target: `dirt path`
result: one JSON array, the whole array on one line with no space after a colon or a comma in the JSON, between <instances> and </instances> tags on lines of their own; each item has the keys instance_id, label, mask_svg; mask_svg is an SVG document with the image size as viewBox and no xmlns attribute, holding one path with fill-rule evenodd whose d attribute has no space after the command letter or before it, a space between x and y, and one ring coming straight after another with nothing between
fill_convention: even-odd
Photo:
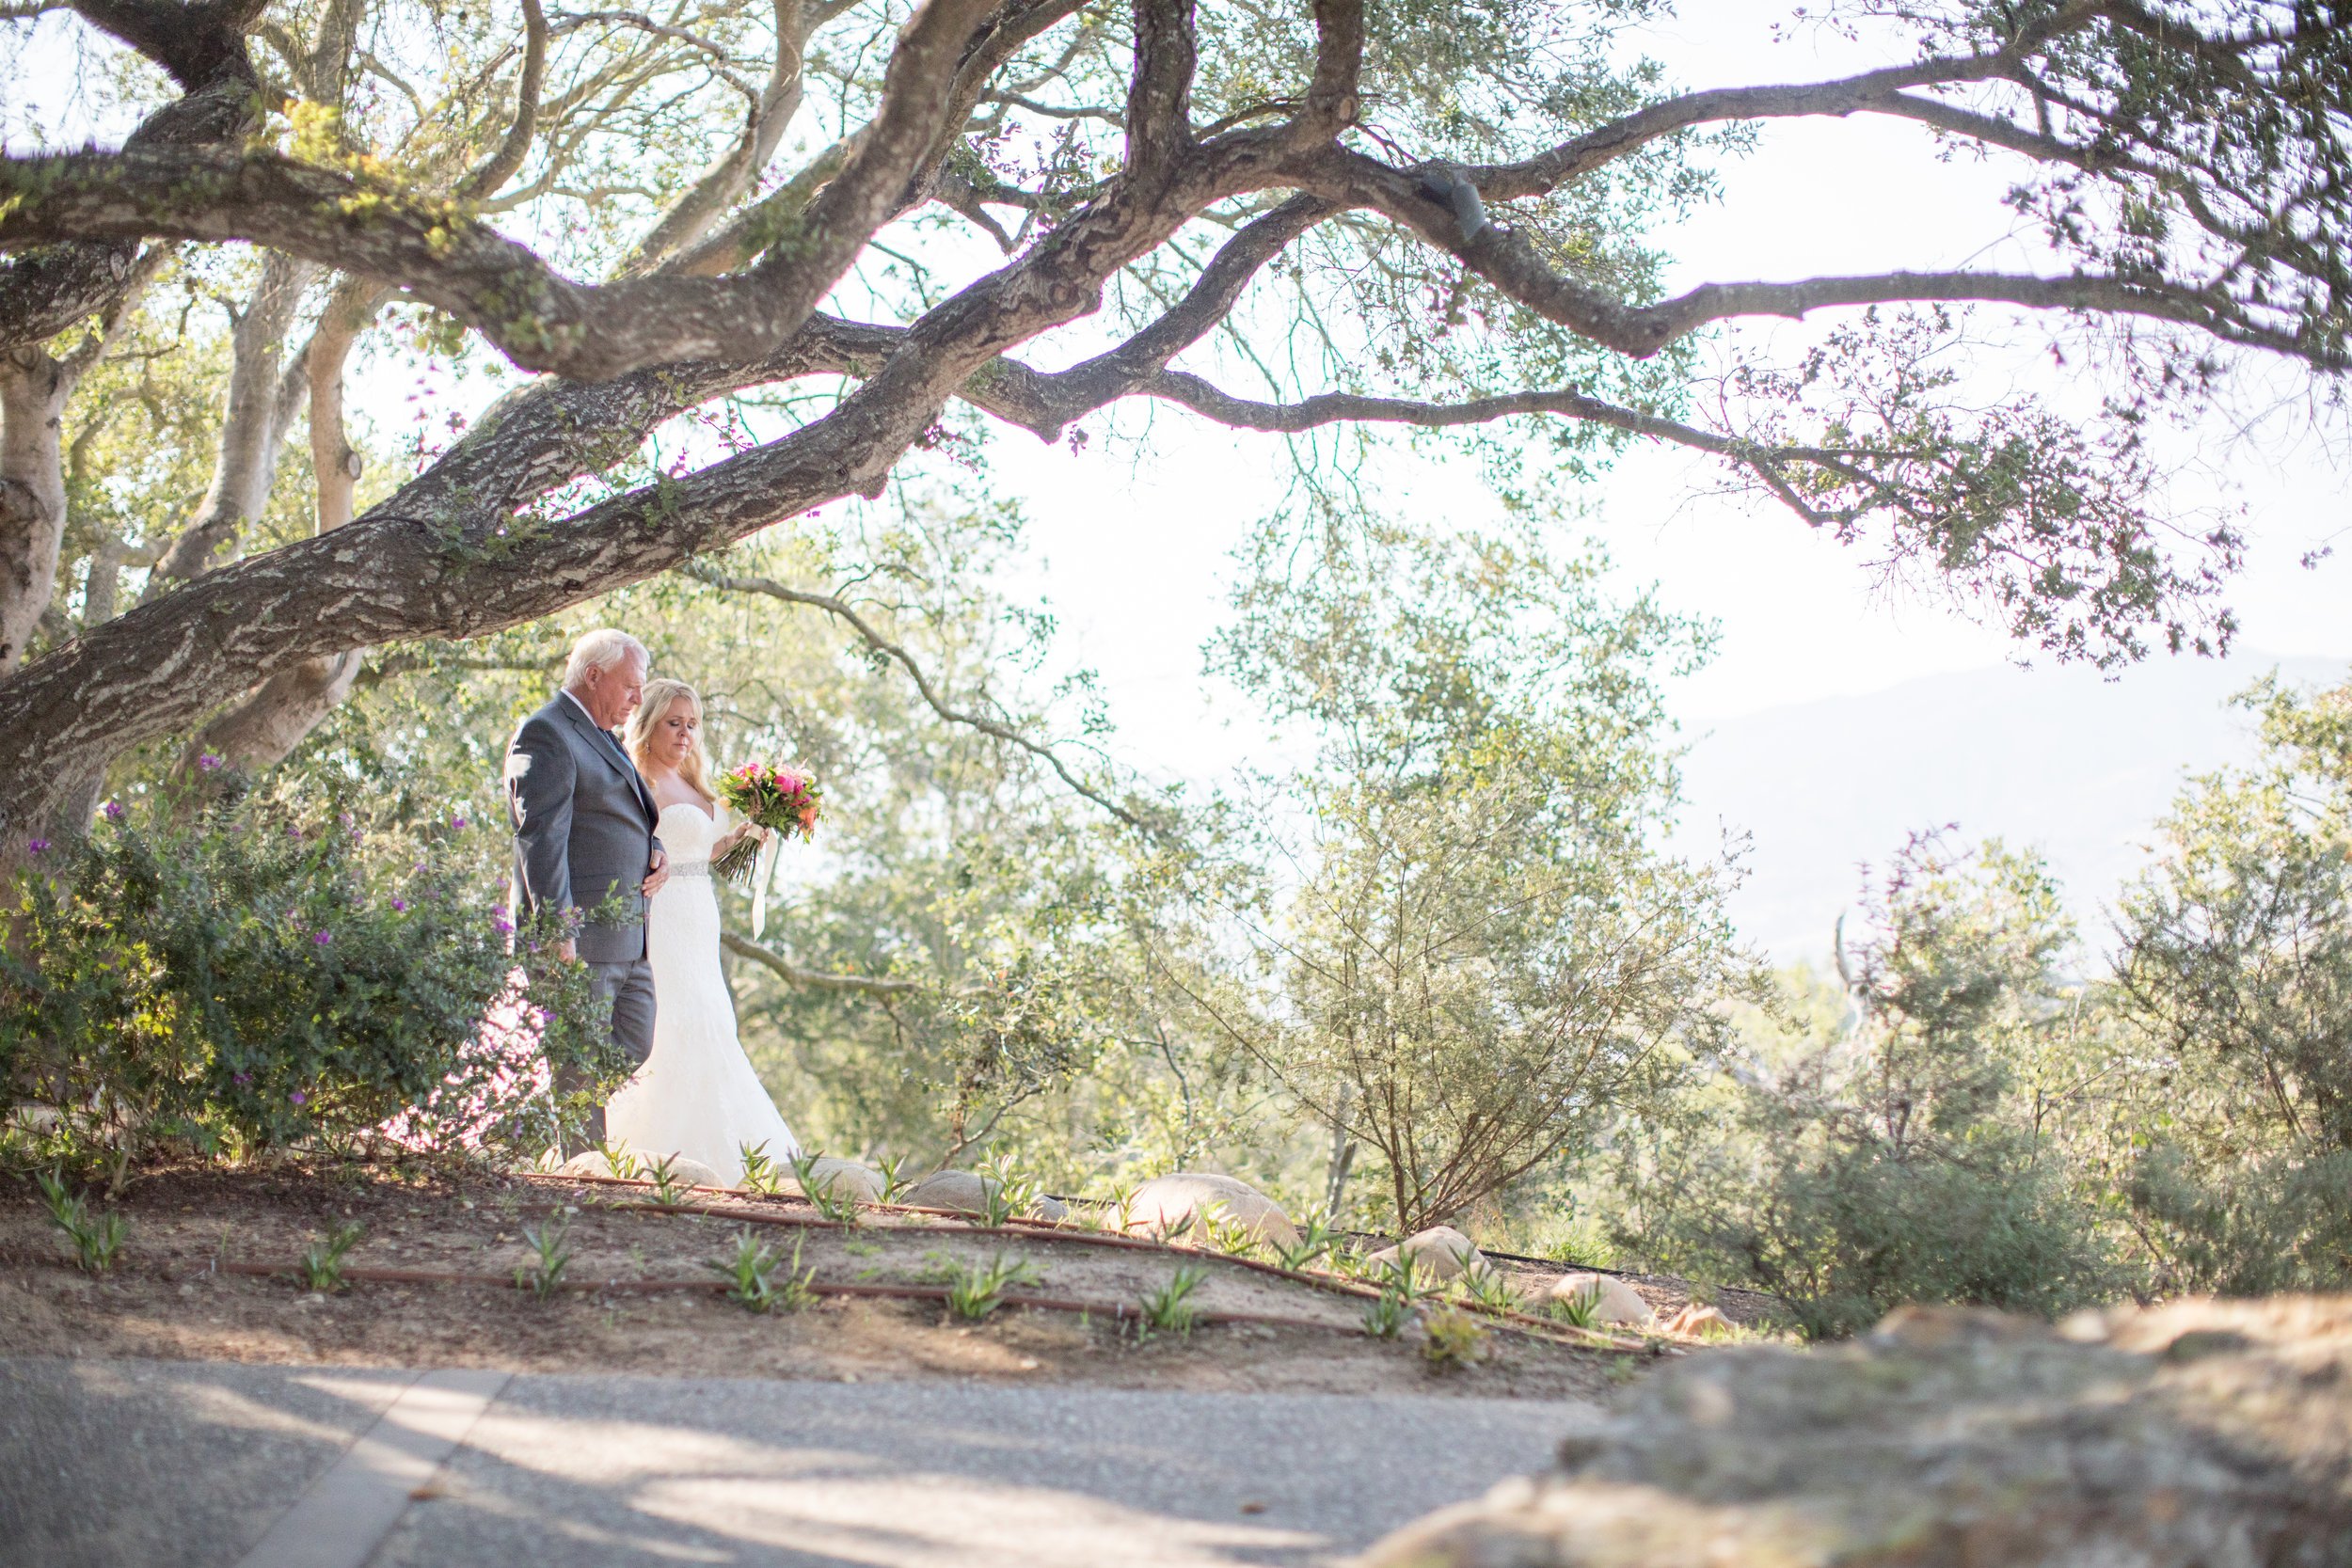
<instances>
[{"instance_id":1,"label":"dirt path","mask_svg":"<svg viewBox=\"0 0 2352 1568\"><path fill-rule=\"evenodd\" d=\"M1578 1402L1008 1386L946 1380L846 1385L748 1379L521 1374L0 1357L0 1529L13 1568L102 1568L167 1562L184 1568L389 1568L551 1561L599 1568L703 1561L815 1568L1239 1568L1330 1564L1422 1512L1475 1497L1504 1476L1543 1466L1560 1439L1597 1414Z\"/></svg>"}]
</instances>

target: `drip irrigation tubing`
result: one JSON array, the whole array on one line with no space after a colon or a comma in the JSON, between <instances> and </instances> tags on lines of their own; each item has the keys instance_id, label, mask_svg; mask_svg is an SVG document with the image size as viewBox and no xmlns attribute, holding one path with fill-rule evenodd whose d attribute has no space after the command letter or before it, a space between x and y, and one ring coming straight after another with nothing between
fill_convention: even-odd
<instances>
[{"instance_id":1,"label":"drip irrigation tubing","mask_svg":"<svg viewBox=\"0 0 2352 1568\"><path fill-rule=\"evenodd\" d=\"M1023 1236L1089 1245L1150 1251L1179 1259L1212 1260L1361 1300L1376 1300L1385 1292L1375 1287L1206 1248L1183 1247L1151 1238L1110 1234L1052 1221L1013 1218L994 1227L963 1212L887 1204L868 1204L860 1209L886 1213L937 1215L961 1222L937 1225L894 1225L892 1230L920 1234ZM732 1189L696 1188L689 1190L726 1195L741 1207L723 1207L706 1203L622 1202L604 1205L610 1211L697 1214L707 1217L813 1228L849 1228L850 1223L812 1214L777 1213L760 1205L786 1199L743 1199ZM1652 1342L1549 1321L1472 1302L1458 1304L1512 1333L1574 1347L1629 1353L1648 1351ZM646 1189L654 1184L638 1179L531 1173L532 1180L548 1183L577 1182Z\"/></svg>"},{"instance_id":2,"label":"drip irrigation tubing","mask_svg":"<svg viewBox=\"0 0 2352 1568\"><path fill-rule=\"evenodd\" d=\"M353 1283L485 1286L510 1291L529 1288L528 1275L354 1265L341 1270L341 1279ZM560 1280L552 1289L579 1293L718 1293L732 1288L726 1279L654 1279ZM998 1305L1103 1317L1117 1322L1143 1318L1142 1310L1134 1304L1095 1302L1058 1296L1009 1291L1000 1293ZM803 1284L811 1296L947 1301L951 1288L945 1285L809 1282ZM1344 1333L1365 1333L1360 1327L1313 1319L1198 1307L1191 1320L1199 1324L1243 1324ZM212 1273L267 1278L300 1278L298 1265L220 1259L180 1279L197 1278Z\"/></svg>"}]
</instances>

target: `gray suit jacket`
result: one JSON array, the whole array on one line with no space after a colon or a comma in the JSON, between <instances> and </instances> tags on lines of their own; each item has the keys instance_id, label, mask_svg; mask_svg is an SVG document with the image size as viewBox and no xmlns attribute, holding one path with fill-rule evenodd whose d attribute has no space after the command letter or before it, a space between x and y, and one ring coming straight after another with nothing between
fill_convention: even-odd
<instances>
[{"instance_id":1,"label":"gray suit jacket","mask_svg":"<svg viewBox=\"0 0 2352 1568\"><path fill-rule=\"evenodd\" d=\"M509 745L504 784L515 844L513 893L518 918L574 909L591 912L617 893L626 911L620 924L584 925L576 936L579 958L589 962L632 962L644 957L643 880L660 846L655 831L659 814L650 789L613 736L596 727L575 701L562 692L522 722Z\"/></svg>"}]
</instances>

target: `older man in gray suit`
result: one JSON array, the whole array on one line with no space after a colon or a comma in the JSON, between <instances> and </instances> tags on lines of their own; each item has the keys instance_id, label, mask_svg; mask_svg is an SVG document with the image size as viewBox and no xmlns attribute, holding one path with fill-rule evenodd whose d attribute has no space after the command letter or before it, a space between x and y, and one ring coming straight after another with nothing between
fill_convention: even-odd
<instances>
[{"instance_id":1,"label":"older man in gray suit","mask_svg":"<svg viewBox=\"0 0 2352 1568\"><path fill-rule=\"evenodd\" d=\"M559 958L589 964L596 993L612 1002L611 1036L632 1069L644 1063L652 1046L655 1003L644 926L646 902L667 879L666 856L656 835L659 812L652 793L613 732L636 709L650 666L644 645L624 632L607 628L582 634L571 649L563 689L517 728L506 755L505 786L515 844L514 894L517 913L527 917L570 916L584 921L558 948ZM587 1120L588 1142L604 1140L604 1108L598 1104Z\"/></svg>"}]
</instances>

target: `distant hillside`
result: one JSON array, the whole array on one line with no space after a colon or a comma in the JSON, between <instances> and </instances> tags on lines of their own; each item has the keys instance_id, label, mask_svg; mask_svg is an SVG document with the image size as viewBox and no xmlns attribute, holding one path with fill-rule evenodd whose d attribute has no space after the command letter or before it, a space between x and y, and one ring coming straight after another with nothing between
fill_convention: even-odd
<instances>
[{"instance_id":1,"label":"distant hillside","mask_svg":"<svg viewBox=\"0 0 2352 1568\"><path fill-rule=\"evenodd\" d=\"M1872 694L1801 705L1692 727L1682 843L1692 850L1709 847L1723 827L1753 834L1748 880L1733 905L1744 934L1784 961L1826 957L1836 915L1855 901L1861 863L1881 863L1910 830L1954 822L1967 841L1995 835L2045 852L2093 942L2105 935L2102 910L2141 861L2152 825L2166 812L2184 777L2251 755L2251 718L2227 700L2275 667L2294 684L2340 681L2347 661L2241 654L2224 661L2157 658L2112 682L2076 669L2001 667L1915 680Z\"/></svg>"}]
</instances>

